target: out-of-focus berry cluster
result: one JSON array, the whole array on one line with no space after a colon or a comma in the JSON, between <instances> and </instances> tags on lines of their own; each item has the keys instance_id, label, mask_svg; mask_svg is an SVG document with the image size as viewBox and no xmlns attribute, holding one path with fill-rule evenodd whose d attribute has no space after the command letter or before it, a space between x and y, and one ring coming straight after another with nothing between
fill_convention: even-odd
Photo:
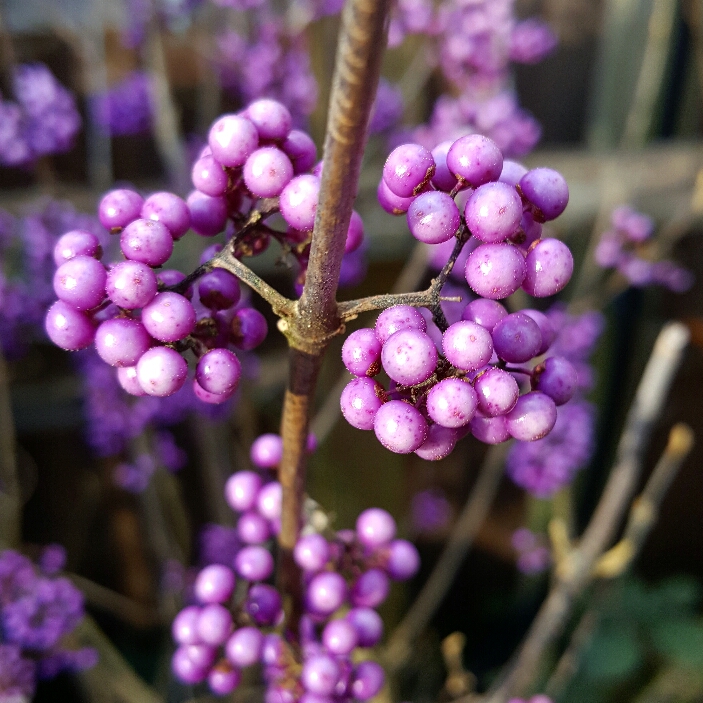
<instances>
[{"instance_id":1,"label":"out-of-focus berry cluster","mask_svg":"<svg viewBox=\"0 0 703 703\"><path fill-rule=\"evenodd\" d=\"M419 567L419 556L413 544L395 537L396 524L385 510L372 508L359 515L355 530L330 531L325 520L321 533L313 528L314 520L302 533L292 554L301 572L304 608L297 635L291 640L281 634L283 619L281 594L268 582L275 568L269 542L280 529L281 485L264 475L281 461L282 442L280 436L270 434L259 437L251 449L251 460L263 472L241 471L230 476L225 488L226 501L239 515L236 528L237 540L229 563L208 564L198 575L194 587L195 603L184 608L173 622L173 636L178 646L172 660L173 671L180 680L191 685L206 681L214 693L227 694L240 683L243 668L261 664L267 685L266 700L295 701L369 699L378 693L385 679L381 667L373 661L358 662L354 655L356 649L373 647L381 640L384 625L375 609L387 598L391 580L405 580L414 575ZM314 450L314 440L310 438L308 449Z\"/></svg>"},{"instance_id":2,"label":"out-of-focus berry cluster","mask_svg":"<svg viewBox=\"0 0 703 703\"><path fill-rule=\"evenodd\" d=\"M652 260L650 244L655 225L651 218L627 205L623 205L615 209L611 215L611 228L604 232L595 251L596 262L603 268L616 268L633 286L642 287L654 284L662 285L675 292L683 292L689 289L693 283L693 275L686 269L668 260Z\"/></svg>"},{"instance_id":3,"label":"out-of-focus berry cluster","mask_svg":"<svg viewBox=\"0 0 703 703\"><path fill-rule=\"evenodd\" d=\"M16 102L0 100L0 164L8 166L30 166L41 156L68 151L81 125L81 120L72 93L58 82L52 73L43 63L21 64L13 72L13 89Z\"/></svg>"},{"instance_id":4,"label":"out-of-focus berry cluster","mask_svg":"<svg viewBox=\"0 0 703 703\"><path fill-rule=\"evenodd\" d=\"M63 639L74 630L84 615L83 596L67 579L57 575L64 567L65 555L63 548L53 544L44 550L36 567L28 558L13 550L0 552L0 696L9 700L23 700L33 697L37 679L49 679L64 671L79 671L93 666L97 660L97 653L91 648L76 650L64 648Z\"/></svg>"},{"instance_id":5,"label":"out-of-focus berry cluster","mask_svg":"<svg viewBox=\"0 0 703 703\"><path fill-rule=\"evenodd\" d=\"M510 78L510 62L531 64L540 61L556 47L556 37L546 24L534 18L519 22L514 16L514 0L479 0L469 3L453 0L435 5L425 0L403 0L398 3L389 34L391 45L398 44L408 33L426 33L432 38L431 50L440 70L453 89L451 94L444 94L436 101L429 123L414 130L413 138L430 149L442 141L470 132L482 133L494 140L503 152L511 156L520 156L530 151L539 139L541 130L535 119L520 106Z\"/></svg>"}]
</instances>

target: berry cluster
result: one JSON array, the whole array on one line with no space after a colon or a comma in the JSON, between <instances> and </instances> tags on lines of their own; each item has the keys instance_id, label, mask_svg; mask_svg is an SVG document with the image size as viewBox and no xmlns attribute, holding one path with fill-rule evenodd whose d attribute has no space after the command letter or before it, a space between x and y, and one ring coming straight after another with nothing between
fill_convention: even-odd
<instances>
[{"instance_id":1,"label":"berry cluster","mask_svg":"<svg viewBox=\"0 0 703 703\"><path fill-rule=\"evenodd\" d=\"M595 250L595 260L602 268L615 268L634 286L642 287L653 284L662 285L675 292L684 292L693 284L693 276L689 271L668 260L651 260L652 253L648 246L654 230L654 223L651 218L626 204L615 209L611 215L611 229L604 232Z\"/></svg>"},{"instance_id":2,"label":"berry cluster","mask_svg":"<svg viewBox=\"0 0 703 703\"><path fill-rule=\"evenodd\" d=\"M469 432L485 443L499 443L511 437L530 442L546 436L555 424L558 406L570 401L577 387L577 373L564 357L549 357L532 368L517 366L547 352L554 336L552 326L545 315L533 309L510 314L498 301L480 298L466 305L461 320L449 326L442 336L442 355L428 334L425 319L415 308L400 305L389 308L379 315L374 329L365 328L352 332L343 345L342 358L347 369L356 376L345 388L341 397L341 410L349 423L359 429L373 429L382 445L397 453L416 453L424 459L435 460L448 456L458 439ZM383 368L392 382L386 390L374 377ZM530 390L522 394L516 376L530 379Z\"/></svg>"},{"instance_id":3,"label":"berry cluster","mask_svg":"<svg viewBox=\"0 0 703 703\"><path fill-rule=\"evenodd\" d=\"M230 476L224 492L229 505L240 514L236 527L240 543L230 564L209 564L197 575L194 590L197 603L184 608L174 620L172 632L178 646L172 660L173 671L183 683L196 684L207 680L212 692L226 695L240 683L242 668L262 663L269 693L282 701L309 700L366 700L377 694L385 679L380 665L370 661L355 663L353 656L355 649L376 646L382 635L382 620L375 610L385 599L389 590L389 579L404 580L416 574L420 558L413 544L395 537L396 526L392 517L384 510L372 508L359 515L355 530L344 530L325 536L318 532L305 531L294 548L294 558L302 573L305 611L300 620L299 648L285 641L277 629L282 625L282 599L276 588L264 582L273 574L274 560L265 543L279 530L281 487L277 481L269 481L254 471L240 471ZM262 435L251 450L257 466L275 467L280 439L276 435Z\"/></svg>"},{"instance_id":4,"label":"berry cluster","mask_svg":"<svg viewBox=\"0 0 703 703\"><path fill-rule=\"evenodd\" d=\"M208 403L222 403L235 392L241 375L240 361L227 345L246 349L261 341L267 332L264 317L252 309L235 310L241 296L237 279L226 270L216 269L202 275L197 286L198 299L193 301L193 289L187 288L182 294L167 289L185 279L176 269L155 271L170 259L175 241L183 236L191 224L191 215L187 203L173 194L161 192L144 199L135 191L120 189L108 193L100 203L99 216L103 226L120 236L120 248L126 260L105 265L100 262L102 251L95 236L87 231L71 231L60 238L53 252L58 267L53 280L54 290L59 299L48 311L45 324L48 335L58 346L70 350L82 349L93 343L98 354L109 365L117 367L118 380L123 389L133 395L170 396L181 388L187 379L187 364L181 353L191 348L198 359L194 383L195 396ZM242 328L250 332L242 338Z\"/></svg>"},{"instance_id":5,"label":"berry cluster","mask_svg":"<svg viewBox=\"0 0 703 703\"><path fill-rule=\"evenodd\" d=\"M520 288L536 298L557 294L567 284L573 271L573 259L567 246L555 238L542 238L541 223L555 219L562 213L568 203L568 187L560 173L547 168L536 168L529 171L515 162L505 161L499 147L488 138L473 134L439 145L431 152L416 143L398 146L387 159L378 191L379 202L386 211L396 215L406 213L410 232L417 239L428 244L439 244L450 240L465 227L472 236L468 246L472 249L465 264L466 281L473 291L481 297L496 300L506 298ZM464 201L463 214L454 199L460 193Z\"/></svg>"}]
</instances>

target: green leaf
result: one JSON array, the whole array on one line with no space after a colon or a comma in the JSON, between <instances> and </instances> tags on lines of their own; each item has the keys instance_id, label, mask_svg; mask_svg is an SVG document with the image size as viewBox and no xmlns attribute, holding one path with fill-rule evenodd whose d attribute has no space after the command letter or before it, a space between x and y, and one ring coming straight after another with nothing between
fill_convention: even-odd
<instances>
[{"instance_id":1,"label":"green leaf","mask_svg":"<svg viewBox=\"0 0 703 703\"><path fill-rule=\"evenodd\" d=\"M661 654L673 660L679 665L694 668L703 668L703 623L689 620L678 619L660 623L652 628L652 636L655 647Z\"/></svg>"},{"instance_id":2,"label":"green leaf","mask_svg":"<svg viewBox=\"0 0 703 703\"><path fill-rule=\"evenodd\" d=\"M584 657L584 672L589 678L597 680L608 679L619 679L629 676L639 666L642 659L641 647L636 637L636 632L631 628L612 629L608 628L600 631L592 641Z\"/></svg>"}]
</instances>

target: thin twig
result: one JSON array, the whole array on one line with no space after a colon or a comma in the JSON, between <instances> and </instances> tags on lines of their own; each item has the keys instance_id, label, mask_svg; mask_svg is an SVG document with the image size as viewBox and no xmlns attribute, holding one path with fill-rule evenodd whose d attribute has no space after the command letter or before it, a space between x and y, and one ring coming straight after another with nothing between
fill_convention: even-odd
<instances>
[{"instance_id":1,"label":"thin twig","mask_svg":"<svg viewBox=\"0 0 703 703\"><path fill-rule=\"evenodd\" d=\"M585 647L592 637L598 625L598 614L594 608L585 612L572 635L567 648L560 658L544 689L545 694L553 699L559 697L579 669L581 657Z\"/></svg>"},{"instance_id":2,"label":"thin twig","mask_svg":"<svg viewBox=\"0 0 703 703\"><path fill-rule=\"evenodd\" d=\"M392 670L400 668L407 659L412 649L413 641L423 631L440 605L488 513L495 497L502 474L507 448L505 443L490 448L479 473L477 480L459 517L452 531L448 541L430 576L405 616L392 635L382 657L387 667Z\"/></svg>"},{"instance_id":3,"label":"thin twig","mask_svg":"<svg viewBox=\"0 0 703 703\"><path fill-rule=\"evenodd\" d=\"M353 319L363 312L386 309L396 305L407 305L427 308L432 312L435 323L443 333L448 326L446 319L441 308L441 300L448 300L455 301L455 298L441 298L441 292L460 254L470 235L469 229L463 225L457 234L454 248L451 255L439 274L425 291L410 293L394 293L371 296L357 300L347 301L339 303L339 314L345 322Z\"/></svg>"},{"instance_id":4,"label":"thin twig","mask_svg":"<svg viewBox=\"0 0 703 703\"><path fill-rule=\"evenodd\" d=\"M600 557L595 566L594 575L604 578L611 578L622 575L640 552L648 535L656 522L661 504L670 486L693 446L694 439L693 432L689 426L680 422L671 429L667 445L639 496L633 501L622 538L617 544Z\"/></svg>"},{"instance_id":5,"label":"thin twig","mask_svg":"<svg viewBox=\"0 0 703 703\"><path fill-rule=\"evenodd\" d=\"M230 272L251 288L269 303L274 313L280 317L285 318L292 316L297 306L296 301L291 300L282 295L262 279L232 254L228 246L208 263L214 268L222 268Z\"/></svg>"},{"instance_id":6,"label":"thin twig","mask_svg":"<svg viewBox=\"0 0 703 703\"><path fill-rule=\"evenodd\" d=\"M485 700L489 703L503 703L513 696L520 695L529 687L545 649L552 644L561 632L576 600L593 579L593 566L611 541L634 492L641 468L643 454L653 426L660 413L689 336L688 330L682 323L669 324L660 332L632 403L618 447L616 460L602 495L579 544L563 562L557 566L554 583L506 674L490 689Z\"/></svg>"},{"instance_id":7,"label":"thin twig","mask_svg":"<svg viewBox=\"0 0 703 703\"><path fill-rule=\"evenodd\" d=\"M21 500L17 469L17 462L15 430L11 403L9 375L7 363L0 348L0 547L17 547L21 539Z\"/></svg>"},{"instance_id":8,"label":"thin twig","mask_svg":"<svg viewBox=\"0 0 703 703\"><path fill-rule=\"evenodd\" d=\"M146 53L153 86L153 96L155 107L153 130L158 149L165 166L169 180L176 191L183 193L188 190L190 180L185 150L179 123L179 116L170 89L163 37L157 19L153 17L147 40Z\"/></svg>"},{"instance_id":9,"label":"thin twig","mask_svg":"<svg viewBox=\"0 0 703 703\"><path fill-rule=\"evenodd\" d=\"M164 703L162 698L138 676L90 616L86 615L73 633L71 638L76 640L80 646L95 647L99 656L98 663L93 667L78 674L79 681L88 694L91 701L103 701L111 703Z\"/></svg>"},{"instance_id":10,"label":"thin twig","mask_svg":"<svg viewBox=\"0 0 703 703\"><path fill-rule=\"evenodd\" d=\"M83 593L88 604L93 607L109 613L121 620L137 628L146 628L155 626L162 623L155 611L124 595L75 573L68 573L68 577Z\"/></svg>"}]
</instances>

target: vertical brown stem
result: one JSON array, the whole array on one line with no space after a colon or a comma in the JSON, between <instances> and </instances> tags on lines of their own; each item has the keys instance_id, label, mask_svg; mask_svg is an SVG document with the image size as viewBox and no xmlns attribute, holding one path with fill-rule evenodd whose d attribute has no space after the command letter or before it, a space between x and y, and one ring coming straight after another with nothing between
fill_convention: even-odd
<instances>
[{"instance_id":1,"label":"vertical brown stem","mask_svg":"<svg viewBox=\"0 0 703 703\"><path fill-rule=\"evenodd\" d=\"M336 293L349 220L357 187L370 113L379 79L381 59L386 43L389 0L348 0L344 10L330 103L321 187L304 290L293 314L284 321L291 348L289 382L284 401L281 429L284 449L279 474L283 490L282 523L279 543L281 550L279 584L291 598L287 608L289 630L294 636L302 606L300 575L291 555L300 529L304 496L306 445L315 387L323 354L331 337L340 331L341 326L336 299Z\"/></svg>"},{"instance_id":2,"label":"vertical brown stem","mask_svg":"<svg viewBox=\"0 0 703 703\"><path fill-rule=\"evenodd\" d=\"M324 152L323 174L305 286L300 302L300 312L312 332L324 337L338 328L336 294L347 229L349 224L353 201L356 195L369 117L379 79L381 61L386 42L389 0L348 0L344 9L331 95Z\"/></svg>"},{"instance_id":3,"label":"vertical brown stem","mask_svg":"<svg viewBox=\"0 0 703 703\"><path fill-rule=\"evenodd\" d=\"M278 580L281 590L289 599L287 610L289 617L288 625L292 636L296 638L298 621L302 611L301 579L293 557L293 551L301 526L304 496L307 454L306 450L308 431L315 387L322 360L322 355L311 355L295 349L290 349L289 381L284 400L281 428L283 443L283 456L279 471L279 479L282 486L282 514L281 531L279 536L280 562Z\"/></svg>"},{"instance_id":4,"label":"vertical brown stem","mask_svg":"<svg viewBox=\"0 0 703 703\"><path fill-rule=\"evenodd\" d=\"M17 471L15 431L11 403L9 374L6 361L0 348L0 547L17 547L21 539L21 499Z\"/></svg>"}]
</instances>

